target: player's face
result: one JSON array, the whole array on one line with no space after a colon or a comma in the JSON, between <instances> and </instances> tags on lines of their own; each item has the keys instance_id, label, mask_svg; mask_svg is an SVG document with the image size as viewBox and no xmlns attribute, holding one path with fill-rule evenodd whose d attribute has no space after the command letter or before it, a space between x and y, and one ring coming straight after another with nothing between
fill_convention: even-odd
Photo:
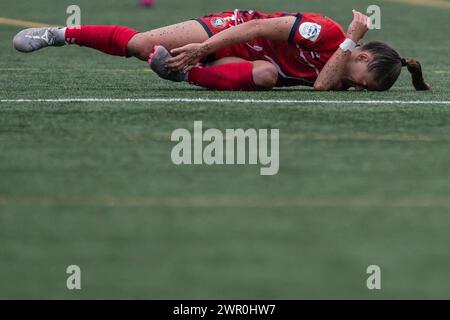
<instances>
[{"instance_id":1,"label":"player's face","mask_svg":"<svg viewBox=\"0 0 450 320\"><path fill-rule=\"evenodd\" d=\"M358 91L368 90L371 91L377 91L377 84L373 77L373 75L369 72L368 67L369 63L371 62L373 57L370 53L361 51L356 49L352 54L350 61L347 66L347 73L345 80L344 80L347 86L353 88Z\"/></svg>"}]
</instances>

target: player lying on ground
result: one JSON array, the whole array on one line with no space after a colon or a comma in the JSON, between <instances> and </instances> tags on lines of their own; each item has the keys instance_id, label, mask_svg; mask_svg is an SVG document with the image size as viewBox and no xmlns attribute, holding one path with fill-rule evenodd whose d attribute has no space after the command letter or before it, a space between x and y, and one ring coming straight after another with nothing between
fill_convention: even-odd
<instances>
[{"instance_id":1,"label":"player lying on ground","mask_svg":"<svg viewBox=\"0 0 450 320\"><path fill-rule=\"evenodd\" d=\"M411 71L414 87L418 90L430 90L429 86L423 80L420 64L413 59L404 59L392 48L382 42L370 42L361 46L357 45L368 30L369 18L359 12L353 11L353 19L346 34L340 25L329 18L313 13L284 13L266 14L250 10L236 10L219 14L215 14L142 33L123 26L82 26L78 28L35 28L23 30L15 36L13 42L16 49L22 52L30 52L49 46L61 46L72 43L96 49L108 54L128 57L133 56L145 61L149 60L152 68L161 78L178 82L183 81L207 88L219 90L261 90L276 87L298 85L312 86L319 91L356 89L381 91L390 89L401 73L402 66Z\"/></svg>"}]
</instances>

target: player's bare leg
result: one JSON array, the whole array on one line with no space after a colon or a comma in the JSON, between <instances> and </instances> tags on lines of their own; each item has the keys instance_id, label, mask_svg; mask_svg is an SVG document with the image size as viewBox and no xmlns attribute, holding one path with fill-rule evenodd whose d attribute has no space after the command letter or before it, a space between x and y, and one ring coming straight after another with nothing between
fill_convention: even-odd
<instances>
[{"instance_id":1,"label":"player's bare leg","mask_svg":"<svg viewBox=\"0 0 450 320\"><path fill-rule=\"evenodd\" d=\"M192 20L156 29L146 32L136 34L129 42L127 46L128 54L136 57L142 60L147 61L151 53L156 45L160 45L169 50L183 46L192 43L200 43L205 41L209 38L207 33L203 27L195 20Z\"/></svg>"},{"instance_id":2,"label":"player's bare leg","mask_svg":"<svg viewBox=\"0 0 450 320\"><path fill-rule=\"evenodd\" d=\"M120 56L134 56L146 62L155 45L163 45L169 49L179 47L191 43L202 42L208 39L208 35L204 28L196 21L192 20L142 33L127 27L119 26L81 26L78 28L32 28L23 30L16 35L13 40L14 47L19 51L28 53L36 51L46 47L61 46L74 43L83 46L92 48L108 54Z\"/></svg>"}]
</instances>

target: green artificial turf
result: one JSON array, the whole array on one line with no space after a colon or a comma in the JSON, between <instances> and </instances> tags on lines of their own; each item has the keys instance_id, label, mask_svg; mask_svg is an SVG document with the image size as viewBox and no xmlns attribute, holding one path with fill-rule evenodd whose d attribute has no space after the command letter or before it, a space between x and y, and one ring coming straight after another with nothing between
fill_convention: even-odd
<instances>
[{"instance_id":1,"label":"green artificial turf","mask_svg":"<svg viewBox=\"0 0 450 320\"><path fill-rule=\"evenodd\" d=\"M1 102L0 107L0 298L180 298L187 299L270 298L274 299L327 298L448 298L450 293L450 105L270 104L150 102L103 102L37 103ZM316 93L302 87L253 93L214 92L160 80L140 61L107 56L89 49L75 47L43 50L29 55L15 53L9 41L20 28L0 25L0 99L47 98L181 98L366 100L450 100L450 43L448 23L449 10L379 1L382 11L382 30L370 32L368 38L390 42L405 56L416 56L423 64L426 77L434 86L433 92L415 92L405 71L392 91L381 93L358 92ZM151 10L140 9L133 0L62 1L58 0L1 2L1 17L64 25L66 6L76 3L82 7L82 24L120 24L144 30L235 7L259 9L263 11L312 11L324 13L346 26L351 20L351 9L364 10L372 1L241 1L162 0ZM174 166L170 160L172 131L178 128L192 129L194 120L202 120L205 128L280 128L280 173L275 176L259 176L259 166ZM82 291L71 291L66 289L66 267L75 264L82 268ZM382 268L382 291L371 291L366 288L366 267L375 264Z\"/></svg>"}]
</instances>

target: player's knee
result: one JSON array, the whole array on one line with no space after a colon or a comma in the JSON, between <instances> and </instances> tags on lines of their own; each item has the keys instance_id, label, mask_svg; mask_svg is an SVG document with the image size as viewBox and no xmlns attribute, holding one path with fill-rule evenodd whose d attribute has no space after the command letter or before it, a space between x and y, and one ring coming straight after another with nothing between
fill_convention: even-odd
<instances>
[{"instance_id":1,"label":"player's knee","mask_svg":"<svg viewBox=\"0 0 450 320\"><path fill-rule=\"evenodd\" d=\"M275 66L268 62L263 64L257 65L255 65L253 69L253 77L255 84L259 87L268 88L272 88L276 86L278 79L278 72Z\"/></svg>"},{"instance_id":2,"label":"player's knee","mask_svg":"<svg viewBox=\"0 0 450 320\"><path fill-rule=\"evenodd\" d=\"M127 52L129 55L145 61L148 60L150 54L153 48L153 45L149 45L148 41L145 41L145 36L141 33L139 33L132 37L132 39L128 42L127 47Z\"/></svg>"}]
</instances>

